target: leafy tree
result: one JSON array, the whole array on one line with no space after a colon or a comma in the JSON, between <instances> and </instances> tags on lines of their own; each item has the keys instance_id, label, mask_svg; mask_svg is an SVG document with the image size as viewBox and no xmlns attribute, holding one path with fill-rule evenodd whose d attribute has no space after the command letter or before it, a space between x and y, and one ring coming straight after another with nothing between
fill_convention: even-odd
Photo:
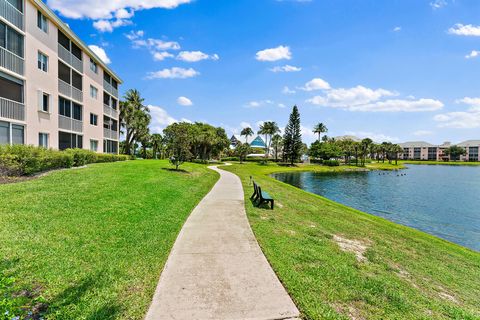
<instances>
[{"instance_id":1,"label":"leafy tree","mask_svg":"<svg viewBox=\"0 0 480 320\"><path fill-rule=\"evenodd\" d=\"M148 131L148 127L151 121L151 118L148 107L143 105L144 100L141 96L138 90L131 89L127 91L124 97L124 101L120 101L120 114L119 118L121 127L125 136L124 150L126 154L131 155L134 148L134 144L142 138Z\"/></svg>"},{"instance_id":2,"label":"leafy tree","mask_svg":"<svg viewBox=\"0 0 480 320\"><path fill-rule=\"evenodd\" d=\"M280 130L276 122L268 121L263 123L260 127L258 134L262 134L265 135L265 156L267 160L268 158L271 145L271 137L276 134L280 132ZM270 137L270 141L269 142L268 137Z\"/></svg>"},{"instance_id":3,"label":"leafy tree","mask_svg":"<svg viewBox=\"0 0 480 320\"><path fill-rule=\"evenodd\" d=\"M175 166L175 169L178 170L179 166L186 161L190 159L191 155L190 149L191 141L191 135L190 124L186 123L175 123L164 129L164 136L170 158L170 163Z\"/></svg>"},{"instance_id":4,"label":"leafy tree","mask_svg":"<svg viewBox=\"0 0 480 320\"><path fill-rule=\"evenodd\" d=\"M242 129L241 134L239 135L247 137L246 138L246 143L248 143L248 138L249 136L253 136L254 134L253 130L249 127L245 127L247 128Z\"/></svg>"},{"instance_id":5,"label":"leafy tree","mask_svg":"<svg viewBox=\"0 0 480 320\"><path fill-rule=\"evenodd\" d=\"M300 116L297 105L295 105L290 116L289 121L285 129L284 140L284 153L286 160L290 160L291 164L293 165L295 161L298 161L302 148L302 139L300 121Z\"/></svg>"},{"instance_id":6,"label":"leafy tree","mask_svg":"<svg viewBox=\"0 0 480 320\"><path fill-rule=\"evenodd\" d=\"M158 158L158 154L160 153L160 158L162 158L162 154L164 142L164 140L161 134L156 133L151 135L151 145L153 153L153 158L156 159Z\"/></svg>"},{"instance_id":7,"label":"leafy tree","mask_svg":"<svg viewBox=\"0 0 480 320\"><path fill-rule=\"evenodd\" d=\"M151 148L151 136L148 132L139 137L139 142L141 143L142 147L142 156L145 160L146 159L148 158L147 151L148 148Z\"/></svg>"},{"instance_id":8,"label":"leafy tree","mask_svg":"<svg viewBox=\"0 0 480 320\"><path fill-rule=\"evenodd\" d=\"M309 152L309 155L314 158L319 159L325 160L336 159L340 158L342 155L342 149L339 147L337 143L322 142L316 141L311 145Z\"/></svg>"},{"instance_id":9,"label":"leafy tree","mask_svg":"<svg viewBox=\"0 0 480 320\"><path fill-rule=\"evenodd\" d=\"M275 161L278 161L278 155L283 145L283 138L279 134L275 134L272 138L271 140L272 142L272 146L274 150Z\"/></svg>"},{"instance_id":10,"label":"leafy tree","mask_svg":"<svg viewBox=\"0 0 480 320\"><path fill-rule=\"evenodd\" d=\"M239 142L235 148L235 155L239 157L240 163L243 163L248 155L249 154L251 153L252 149L248 143L243 143Z\"/></svg>"},{"instance_id":11,"label":"leafy tree","mask_svg":"<svg viewBox=\"0 0 480 320\"><path fill-rule=\"evenodd\" d=\"M321 134L328 132L328 130L326 126L322 123L317 123L319 124L315 125L313 132L317 134L318 134L318 141L321 141Z\"/></svg>"},{"instance_id":12,"label":"leafy tree","mask_svg":"<svg viewBox=\"0 0 480 320\"><path fill-rule=\"evenodd\" d=\"M455 145L454 145L444 150L444 154L450 157L451 160L455 161L459 160L460 156L465 155L466 155L466 149Z\"/></svg>"}]
</instances>

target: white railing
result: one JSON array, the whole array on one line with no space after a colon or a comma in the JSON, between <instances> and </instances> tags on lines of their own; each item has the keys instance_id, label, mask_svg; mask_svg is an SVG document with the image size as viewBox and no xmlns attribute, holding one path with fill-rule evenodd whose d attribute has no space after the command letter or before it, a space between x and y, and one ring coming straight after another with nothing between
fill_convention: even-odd
<instances>
[{"instance_id":1,"label":"white railing","mask_svg":"<svg viewBox=\"0 0 480 320\"><path fill-rule=\"evenodd\" d=\"M5 19L21 30L24 30L24 16L22 12L21 12L7 1L5 0L0 0L0 16L4 17Z\"/></svg>"},{"instance_id":2,"label":"white railing","mask_svg":"<svg viewBox=\"0 0 480 320\"><path fill-rule=\"evenodd\" d=\"M24 75L24 59L18 56L2 47L0 47L0 66L5 68L20 75Z\"/></svg>"},{"instance_id":3,"label":"white railing","mask_svg":"<svg viewBox=\"0 0 480 320\"><path fill-rule=\"evenodd\" d=\"M67 117L60 115L59 116L59 128L61 129L82 133L83 131L83 123L82 121Z\"/></svg>"},{"instance_id":4,"label":"white railing","mask_svg":"<svg viewBox=\"0 0 480 320\"><path fill-rule=\"evenodd\" d=\"M23 121L25 121L25 108L24 104L14 101L0 97L0 117L16 120Z\"/></svg>"},{"instance_id":5,"label":"white railing","mask_svg":"<svg viewBox=\"0 0 480 320\"><path fill-rule=\"evenodd\" d=\"M118 133L119 132L104 128L104 138L108 139L117 140L118 140Z\"/></svg>"},{"instance_id":6,"label":"white railing","mask_svg":"<svg viewBox=\"0 0 480 320\"><path fill-rule=\"evenodd\" d=\"M104 103L103 110L104 110L104 114L108 116L113 118L118 119L118 111L109 106L105 104Z\"/></svg>"},{"instance_id":7,"label":"white railing","mask_svg":"<svg viewBox=\"0 0 480 320\"><path fill-rule=\"evenodd\" d=\"M70 51L65 48L60 44L58 44L58 54L59 58L71 66L78 71L78 72L83 73L83 61L79 59L70 52Z\"/></svg>"},{"instance_id":8,"label":"white railing","mask_svg":"<svg viewBox=\"0 0 480 320\"><path fill-rule=\"evenodd\" d=\"M118 98L118 89L116 89L108 82L104 79L103 84L104 82L104 87L105 91L106 91L112 95L116 98Z\"/></svg>"},{"instance_id":9,"label":"white railing","mask_svg":"<svg viewBox=\"0 0 480 320\"><path fill-rule=\"evenodd\" d=\"M60 79L58 81L58 85L59 93L63 95L71 98L79 102L83 102L83 92Z\"/></svg>"}]
</instances>

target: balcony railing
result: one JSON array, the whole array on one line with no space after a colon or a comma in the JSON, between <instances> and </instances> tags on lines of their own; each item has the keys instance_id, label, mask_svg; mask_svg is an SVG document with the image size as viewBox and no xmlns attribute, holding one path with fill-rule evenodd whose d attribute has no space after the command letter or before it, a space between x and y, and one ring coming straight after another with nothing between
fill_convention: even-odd
<instances>
[{"instance_id":1,"label":"balcony railing","mask_svg":"<svg viewBox=\"0 0 480 320\"><path fill-rule=\"evenodd\" d=\"M104 90L115 97L116 98L118 98L118 89L115 89L111 84L104 80L103 82L104 84Z\"/></svg>"},{"instance_id":2,"label":"balcony railing","mask_svg":"<svg viewBox=\"0 0 480 320\"><path fill-rule=\"evenodd\" d=\"M83 131L83 123L82 121L59 115L59 128L62 129L80 133L84 132Z\"/></svg>"},{"instance_id":3,"label":"balcony railing","mask_svg":"<svg viewBox=\"0 0 480 320\"><path fill-rule=\"evenodd\" d=\"M83 93L82 91L59 79L58 82L59 93L63 95L71 98L79 102L83 102Z\"/></svg>"},{"instance_id":4,"label":"balcony railing","mask_svg":"<svg viewBox=\"0 0 480 320\"><path fill-rule=\"evenodd\" d=\"M103 111L104 109L104 114L112 118L118 119L118 111L109 106L105 104L104 103Z\"/></svg>"},{"instance_id":5,"label":"balcony railing","mask_svg":"<svg viewBox=\"0 0 480 320\"><path fill-rule=\"evenodd\" d=\"M5 19L21 30L24 30L24 16L22 12L21 12L7 1L5 0L0 0L0 16L4 17Z\"/></svg>"},{"instance_id":6,"label":"balcony railing","mask_svg":"<svg viewBox=\"0 0 480 320\"><path fill-rule=\"evenodd\" d=\"M104 128L104 138L108 139L117 140L118 140L118 131L114 131L109 129Z\"/></svg>"},{"instance_id":7,"label":"balcony railing","mask_svg":"<svg viewBox=\"0 0 480 320\"><path fill-rule=\"evenodd\" d=\"M71 66L78 71L78 72L83 73L83 61L79 59L70 52L70 51L65 48L60 44L58 44L58 54L59 58Z\"/></svg>"},{"instance_id":8,"label":"balcony railing","mask_svg":"<svg viewBox=\"0 0 480 320\"><path fill-rule=\"evenodd\" d=\"M20 75L24 75L24 59L18 56L2 47L0 47L0 66L5 68Z\"/></svg>"},{"instance_id":9,"label":"balcony railing","mask_svg":"<svg viewBox=\"0 0 480 320\"><path fill-rule=\"evenodd\" d=\"M25 108L24 104L14 101L10 100L0 97L0 117L16 120L21 121L25 121Z\"/></svg>"}]
</instances>

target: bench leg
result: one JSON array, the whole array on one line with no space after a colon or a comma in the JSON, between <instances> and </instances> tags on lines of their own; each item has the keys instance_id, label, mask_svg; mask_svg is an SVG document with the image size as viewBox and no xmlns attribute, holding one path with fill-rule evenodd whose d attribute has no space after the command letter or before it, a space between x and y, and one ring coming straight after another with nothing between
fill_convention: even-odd
<instances>
[{"instance_id":1,"label":"bench leg","mask_svg":"<svg viewBox=\"0 0 480 320\"><path fill-rule=\"evenodd\" d=\"M254 192L250 198L251 200L254 199L255 195L256 197L256 193L254 190Z\"/></svg>"},{"instance_id":2,"label":"bench leg","mask_svg":"<svg viewBox=\"0 0 480 320\"><path fill-rule=\"evenodd\" d=\"M274 208L274 200L271 200L271 210L275 209Z\"/></svg>"}]
</instances>

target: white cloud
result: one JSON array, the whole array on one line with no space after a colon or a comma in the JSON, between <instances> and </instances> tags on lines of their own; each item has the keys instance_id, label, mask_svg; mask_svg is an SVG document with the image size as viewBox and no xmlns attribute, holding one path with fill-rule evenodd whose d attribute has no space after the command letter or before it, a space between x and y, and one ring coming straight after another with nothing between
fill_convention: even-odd
<instances>
[{"instance_id":1,"label":"white cloud","mask_svg":"<svg viewBox=\"0 0 480 320\"><path fill-rule=\"evenodd\" d=\"M474 50L472 50L471 53L466 55L465 58L468 59L475 58L479 56L480 55L480 51Z\"/></svg>"},{"instance_id":2,"label":"white cloud","mask_svg":"<svg viewBox=\"0 0 480 320\"><path fill-rule=\"evenodd\" d=\"M398 99L393 99L395 100L378 101L374 103L364 105L352 106L348 107L348 110L352 111L371 112L418 112L437 111L443 108L444 104L440 101L432 99L406 100Z\"/></svg>"},{"instance_id":3,"label":"white cloud","mask_svg":"<svg viewBox=\"0 0 480 320\"><path fill-rule=\"evenodd\" d=\"M108 64L112 63L110 59L103 48L100 47L95 45L89 45L89 47L104 63Z\"/></svg>"},{"instance_id":4,"label":"white cloud","mask_svg":"<svg viewBox=\"0 0 480 320\"><path fill-rule=\"evenodd\" d=\"M302 70L302 68L289 65L286 65L282 66L277 66L270 69L270 71L277 73L280 72L298 72Z\"/></svg>"},{"instance_id":5,"label":"white cloud","mask_svg":"<svg viewBox=\"0 0 480 320\"><path fill-rule=\"evenodd\" d=\"M251 124L247 122L242 122L241 121L240 126L242 129L245 128L252 128Z\"/></svg>"},{"instance_id":6,"label":"white cloud","mask_svg":"<svg viewBox=\"0 0 480 320\"><path fill-rule=\"evenodd\" d=\"M177 60L180 60L188 62L198 62L198 61L210 59L211 60L219 60L219 56L216 54L211 55L204 53L200 51L181 51L177 56Z\"/></svg>"},{"instance_id":7,"label":"white cloud","mask_svg":"<svg viewBox=\"0 0 480 320\"><path fill-rule=\"evenodd\" d=\"M469 107L466 111L448 112L450 113L439 114L434 117L435 121L439 122L438 126L442 128L452 128L467 129L480 128L480 98L473 98L467 97L456 101L457 103L461 103L469 105Z\"/></svg>"},{"instance_id":8,"label":"white cloud","mask_svg":"<svg viewBox=\"0 0 480 320\"><path fill-rule=\"evenodd\" d=\"M274 103L272 100L270 100L266 99L268 100L251 101L247 103L244 107L247 108L257 108L267 105L275 104Z\"/></svg>"},{"instance_id":9,"label":"white cloud","mask_svg":"<svg viewBox=\"0 0 480 320\"><path fill-rule=\"evenodd\" d=\"M287 86L286 86L282 89L282 93L285 94L295 94L296 92L296 91L291 89Z\"/></svg>"},{"instance_id":10,"label":"white cloud","mask_svg":"<svg viewBox=\"0 0 480 320\"><path fill-rule=\"evenodd\" d=\"M177 99L177 103L182 106L192 106L193 104L193 103L189 98L182 96Z\"/></svg>"},{"instance_id":11,"label":"white cloud","mask_svg":"<svg viewBox=\"0 0 480 320\"><path fill-rule=\"evenodd\" d=\"M165 69L155 72L150 72L147 77L147 79L156 79L160 78L169 79L184 79L194 77L199 75L200 73L194 69L192 68L187 69L176 67L174 67L169 69Z\"/></svg>"},{"instance_id":12,"label":"white cloud","mask_svg":"<svg viewBox=\"0 0 480 320\"><path fill-rule=\"evenodd\" d=\"M168 58L174 57L174 55L168 52L164 51L160 52L153 52L153 57L155 61L162 61Z\"/></svg>"},{"instance_id":13,"label":"white cloud","mask_svg":"<svg viewBox=\"0 0 480 320\"><path fill-rule=\"evenodd\" d=\"M418 136L428 136L433 134L433 132L428 130L418 130L413 133L413 135Z\"/></svg>"},{"instance_id":14,"label":"white cloud","mask_svg":"<svg viewBox=\"0 0 480 320\"><path fill-rule=\"evenodd\" d=\"M259 51L256 54L256 59L259 61L276 61L285 59L289 61L292 57L292 55L289 47L281 45L275 48L272 48Z\"/></svg>"},{"instance_id":15,"label":"white cloud","mask_svg":"<svg viewBox=\"0 0 480 320\"><path fill-rule=\"evenodd\" d=\"M378 133L361 131L348 131L344 133L346 134L344 135L348 135L357 137L361 139L369 138L378 143L385 142L385 141L390 142L395 142L400 140L396 137L389 136L382 133Z\"/></svg>"},{"instance_id":16,"label":"white cloud","mask_svg":"<svg viewBox=\"0 0 480 320\"><path fill-rule=\"evenodd\" d=\"M444 7L447 6L447 1L445 0L435 0L431 2L430 1L430 6L434 9L439 9Z\"/></svg>"},{"instance_id":17,"label":"white cloud","mask_svg":"<svg viewBox=\"0 0 480 320\"><path fill-rule=\"evenodd\" d=\"M178 122L179 121L172 117L163 108L158 106L148 105L152 119L150 126L152 132L159 133L167 126L176 122Z\"/></svg>"},{"instance_id":18,"label":"white cloud","mask_svg":"<svg viewBox=\"0 0 480 320\"><path fill-rule=\"evenodd\" d=\"M306 83L304 87L300 89L306 91L327 90L331 89L331 87L329 83L324 80L320 78L315 78L310 81Z\"/></svg>"},{"instance_id":19,"label":"white cloud","mask_svg":"<svg viewBox=\"0 0 480 320\"><path fill-rule=\"evenodd\" d=\"M114 29L120 27L134 24L131 20L123 19L116 19L114 20L99 20L94 22L93 24L94 28L101 32L113 32Z\"/></svg>"},{"instance_id":20,"label":"white cloud","mask_svg":"<svg viewBox=\"0 0 480 320\"><path fill-rule=\"evenodd\" d=\"M132 41L140 38L144 37L145 32L143 30L133 31L133 30L126 34L125 35L128 39Z\"/></svg>"},{"instance_id":21,"label":"white cloud","mask_svg":"<svg viewBox=\"0 0 480 320\"><path fill-rule=\"evenodd\" d=\"M110 19L116 16L121 16L125 14L124 10L133 14L134 11L157 8L170 9L174 9L180 5L192 2L192 0L110 0L104 0L100 1L96 0L84 0L80 1L76 0L47 0L47 4L53 9L57 11L66 18L77 19L87 18L95 20L104 19Z\"/></svg>"},{"instance_id":22,"label":"white cloud","mask_svg":"<svg viewBox=\"0 0 480 320\"><path fill-rule=\"evenodd\" d=\"M396 95L396 93L386 90L382 89L378 89L374 90L361 86L356 87L347 89L342 88L336 89L332 89L327 92L325 96L316 96L306 101L316 105L321 105L325 106L343 108L348 108L356 106L363 105L376 101L377 101L383 97L392 96Z\"/></svg>"},{"instance_id":23,"label":"white cloud","mask_svg":"<svg viewBox=\"0 0 480 320\"><path fill-rule=\"evenodd\" d=\"M450 34L464 36L480 36L480 26L475 26L471 24L467 25L460 24L456 24L448 30L449 35Z\"/></svg>"},{"instance_id":24,"label":"white cloud","mask_svg":"<svg viewBox=\"0 0 480 320\"><path fill-rule=\"evenodd\" d=\"M278 106L280 108L286 108L286 105L282 103L279 103Z\"/></svg>"},{"instance_id":25,"label":"white cloud","mask_svg":"<svg viewBox=\"0 0 480 320\"><path fill-rule=\"evenodd\" d=\"M399 26L395 26L397 27L394 27L393 31L396 32L400 32L402 29L403 28Z\"/></svg>"},{"instance_id":26,"label":"white cloud","mask_svg":"<svg viewBox=\"0 0 480 320\"><path fill-rule=\"evenodd\" d=\"M165 50L178 50L181 48L179 43L175 41L166 41L159 39L150 38L146 39L141 38L137 38L133 40L132 41L132 46L135 48L146 48L150 50L162 51Z\"/></svg>"}]
</instances>

